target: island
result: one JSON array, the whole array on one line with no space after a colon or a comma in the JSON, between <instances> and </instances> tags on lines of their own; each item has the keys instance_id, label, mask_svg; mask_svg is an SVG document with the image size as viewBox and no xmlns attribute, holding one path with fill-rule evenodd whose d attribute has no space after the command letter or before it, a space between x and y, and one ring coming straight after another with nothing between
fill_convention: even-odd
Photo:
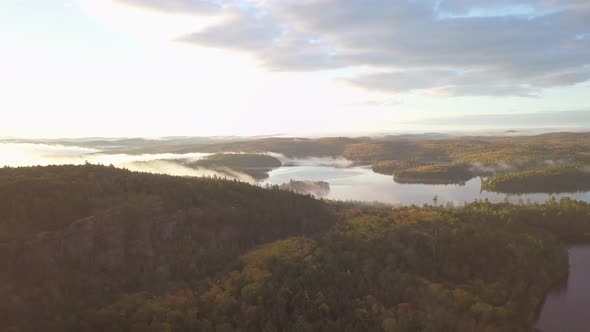
<instances>
[{"instance_id":1,"label":"island","mask_svg":"<svg viewBox=\"0 0 590 332\"><path fill-rule=\"evenodd\" d=\"M260 154L236 153L216 153L199 160L189 163L188 166L193 167L197 167L211 169L219 171L223 173L224 169L229 169L248 174L258 181L267 178L270 170L280 167L282 164L279 159L269 155Z\"/></svg>"},{"instance_id":2,"label":"island","mask_svg":"<svg viewBox=\"0 0 590 332\"><path fill-rule=\"evenodd\" d=\"M392 175L396 172L410 168L415 167L421 165L419 163L406 160L382 160L384 161L379 161L373 164L372 169L375 173L387 175Z\"/></svg>"},{"instance_id":3,"label":"island","mask_svg":"<svg viewBox=\"0 0 590 332\"><path fill-rule=\"evenodd\" d=\"M482 180L482 189L489 191L507 193L554 193L567 192L586 191L590 190L590 170L582 167L568 166L559 166L555 167L545 167L512 172L498 175Z\"/></svg>"},{"instance_id":4,"label":"island","mask_svg":"<svg viewBox=\"0 0 590 332\"><path fill-rule=\"evenodd\" d=\"M409 168L394 173L394 181L398 183L412 183L435 184L463 184L475 176L467 165L451 165L433 164L431 165L425 165Z\"/></svg>"}]
</instances>

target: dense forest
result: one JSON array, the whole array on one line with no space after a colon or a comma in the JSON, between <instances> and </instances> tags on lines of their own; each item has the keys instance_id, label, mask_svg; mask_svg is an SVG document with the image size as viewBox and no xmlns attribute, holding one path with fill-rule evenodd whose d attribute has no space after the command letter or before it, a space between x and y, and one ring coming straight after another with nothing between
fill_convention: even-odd
<instances>
[{"instance_id":1,"label":"dense forest","mask_svg":"<svg viewBox=\"0 0 590 332\"><path fill-rule=\"evenodd\" d=\"M357 163L371 165L375 172L394 176L395 181L401 183L451 184L461 184L476 176L499 176L487 182L483 189L488 190L514 193L537 192L569 192L587 189L590 183L587 179L587 175L580 171L575 174L570 171L551 171L551 165L559 165L567 167L575 167L588 164L590 152L590 133L552 133L533 136L485 136L463 137L431 137L427 135L414 137L400 136L345 138L341 137L314 139L276 138L212 144L204 148L208 151L239 151L262 152L269 151L295 157L318 156L344 157ZM541 183L543 175L552 177L543 185L536 185L531 183ZM537 169L545 169L541 175Z\"/></svg>"},{"instance_id":2,"label":"dense forest","mask_svg":"<svg viewBox=\"0 0 590 332\"><path fill-rule=\"evenodd\" d=\"M272 168L281 166L280 160L266 154L271 153L281 154L288 158L322 157L345 158L351 161L353 165L371 165L375 172L388 175L397 174L396 181L406 183L450 184L464 182L475 176L492 176L517 172L511 175L492 180L497 183L515 180L514 184L502 184L497 188L489 183L484 189L496 191L517 192L540 191L536 188L524 186L518 183L524 176L518 172L531 171L556 165L569 167L590 166L590 133L551 133L531 136L468 136L460 137L438 134L355 137L298 138L286 137L248 138L233 137L227 138L186 137L157 140L138 139L100 140L83 142L51 141L46 143L84 146L105 149L104 153L186 153L190 152L213 153L208 157L188 166L209 168L222 173L229 169L250 175L256 180L265 180ZM554 182L571 182L571 175L562 171L551 175ZM568 192L578 190L576 185L562 185L541 191ZM42 142L25 140L25 142Z\"/></svg>"},{"instance_id":3,"label":"dense forest","mask_svg":"<svg viewBox=\"0 0 590 332\"><path fill-rule=\"evenodd\" d=\"M586 162L590 153L590 133L551 133L531 136L476 136L454 137L431 137L426 135L422 137L393 136L348 138L342 137L313 139L303 138L269 138L218 143L202 146L195 146L193 151L187 147L187 152L217 152L221 151L232 152L240 151L253 153L270 152L280 153L290 157L324 156L344 157L354 161L370 163L386 160L404 160L412 162L433 163L448 162L469 164L476 163L489 165L504 164L525 165L548 161L565 161Z\"/></svg>"},{"instance_id":4,"label":"dense forest","mask_svg":"<svg viewBox=\"0 0 590 332\"><path fill-rule=\"evenodd\" d=\"M568 166L551 167L537 168L513 172L497 175L482 181L482 188L486 190L499 192L512 193L541 192L549 193L556 192L567 192L586 191L590 190L590 169L585 169L580 167Z\"/></svg>"},{"instance_id":5,"label":"dense forest","mask_svg":"<svg viewBox=\"0 0 590 332\"><path fill-rule=\"evenodd\" d=\"M0 276L0 331L414 331L530 331L547 290L568 275L568 263L564 244L590 240L590 206L586 203L565 199L540 205L476 202L460 207L397 207L325 201L273 187L261 188L234 181L211 178L188 178L132 172L107 166L83 165L0 169L0 256L3 272Z\"/></svg>"},{"instance_id":6,"label":"dense forest","mask_svg":"<svg viewBox=\"0 0 590 332\"><path fill-rule=\"evenodd\" d=\"M278 186L280 189L292 191L298 193L307 194L311 194L317 197L321 197L329 195L330 190L330 183L323 181L303 181L291 180Z\"/></svg>"},{"instance_id":7,"label":"dense forest","mask_svg":"<svg viewBox=\"0 0 590 332\"><path fill-rule=\"evenodd\" d=\"M104 149L109 153L127 153L131 154L152 153L180 153L197 152L220 153L265 153L270 152L282 154L288 157L343 157L360 162L372 163L385 160L405 160L417 162L444 162L494 164L506 163L513 164L522 164L549 161L567 161L586 162L590 161L590 133L568 133L564 132L525 136L467 136L459 137L439 134L411 135L395 135L372 137L348 137L304 138L282 137L252 138L209 138L205 137L171 138L158 140L138 139L130 139L86 141L50 140L0 140L0 142L16 142L73 145Z\"/></svg>"},{"instance_id":8,"label":"dense forest","mask_svg":"<svg viewBox=\"0 0 590 332\"><path fill-rule=\"evenodd\" d=\"M216 170L223 173L224 169L230 169L250 175L254 178L260 180L268 177L268 172L274 168L280 167L282 164L280 160L272 156L260 154L253 154L221 153L217 153L195 161L188 164L191 167L201 167Z\"/></svg>"},{"instance_id":9,"label":"dense forest","mask_svg":"<svg viewBox=\"0 0 590 332\"><path fill-rule=\"evenodd\" d=\"M248 154L220 153L207 156L205 158L195 161L192 165L207 167L227 167L240 169L259 168L275 168L281 166L281 161L275 157L259 154Z\"/></svg>"},{"instance_id":10,"label":"dense forest","mask_svg":"<svg viewBox=\"0 0 590 332\"><path fill-rule=\"evenodd\" d=\"M374 172L386 175L391 175L396 172L408 169L414 167L421 165L418 163L405 160L382 160L384 161L379 161L372 165L372 169Z\"/></svg>"},{"instance_id":11,"label":"dense forest","mask_svg":"<svg viewBox=\"0 0 590 332\"><path fill-rule=\"evenodd\" d=\"M206 151L237 151L260 152L270 151L292 157L319 156L344 157L358 164L371 164L374 172L389 175L395 174L395 181L400 183L461 184L476 176L491 176L514 173L501 178L502 183L512 180L516 181L524 176L520 172L532 171L555 164L570 167L586 164L590 153L590 138L587 133L554 133L535 136L469 137L449 137L443 138L391 136L379 138L325 138L319 139L273 138L212 144L202 148ZM536 192L538 188L517 183L496 187L487 183L485 190L512 192ZM572 178L572 173L551 172L552 182L569 183ZM569 192L579 190L580 185L553 185L551 192ZM492 180L499 183L499 179Z\"/></svg>"},{"instance_id":12,"label":"dense forest","mask_svg":"<svg viewBox=\"0 0 590 332\"><path fill-rule=\"evenodd\" d=\"M377 162L372 166L372 170L377 173L394 176L394 181L398 183L444 184L462 184L478 175L488 174L469 165L463 164L438 163L436 164L424 164L403 160L385 160Z\"/></svg>"},{"instance_id":13,"label":"dense forest","mask_svg":"<svg viewBox=\"0 0 590 332\"><path fill-rule=\"evenodd\" d=\"M464 165L447 165L437 164L435 165L425 165L413 167L394 172L394 180L399 183L416 183L439 184L463 184L474 176L470 168Z\"/></svg>"},{"instance_id":14,"label":"dense forest","mask_svg":"<svg viewBox=\"0 0 590 332\"><path fill-rule=\"evenodd\" d=\"M108 304L124 295L142 291L161 293L189 286L198 287L207 283L206 279L229 266L237 257L256 245L291 236L312 235L326 230L337 220L327 206L309 196L299 195L276 188L264 189L239 182L208 178L187 178L130 172L112 167L87 165L0 169L1 270L5 272L0 277L2 301L0 309L0 330L29 331L80 331L82 322L88 322L86 315L94 309Z\"/></svg>"}]
</instances>

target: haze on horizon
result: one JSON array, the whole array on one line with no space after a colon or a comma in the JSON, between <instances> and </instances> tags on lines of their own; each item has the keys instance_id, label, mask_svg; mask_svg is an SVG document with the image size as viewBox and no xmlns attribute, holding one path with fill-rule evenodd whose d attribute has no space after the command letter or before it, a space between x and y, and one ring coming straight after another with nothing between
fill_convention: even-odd
<instances>
[{"instance_id":1,"label":"haze on horizon","mask_svg":"<svg viewBox=\"0 0 590 332\"><path fill-rule=\"evenodd\" d=\"M459 128L563 128L582 131L590 127L590 3L583 0L503 0L499 1L429 0L422 1L250 0L72 0L66 1L12 0L0 2L0 38L2 45L0 108L6 119L0 123L0 137L177 136L362 133Z\"/></svg>"}]
</instances>

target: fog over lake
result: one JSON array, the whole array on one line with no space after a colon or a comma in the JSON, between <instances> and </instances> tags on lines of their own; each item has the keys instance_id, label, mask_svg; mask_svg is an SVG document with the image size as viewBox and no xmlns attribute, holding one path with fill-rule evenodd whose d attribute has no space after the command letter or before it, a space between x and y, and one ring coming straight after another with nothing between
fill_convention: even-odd
<instances>
[{"instance_id":1,"label":"fog over lake","mask_svg":"<svg viewBox=\"0 0 590 332\"><path fill-rule=\"evenodd\" d=\"M74 164L79 165L87 162L95 164L111 165L136 171L184 176L213 176L228 177L251 183L257 183L253 178L245 174L229 170L222 173L208 169L187 167L177 161L194 161L210 154L206 153L193 153L177 154L171 153L131 155L127 154L104 154L100 150L82 147L44 144L14 143L0 143L0 167L7 166L43 166L55 164Z\"/></svg>"},{"instance_id":2,"label":"fog over lake","mask_svg":"<svg viewBox=\"0 0 590 332\"><path fill-rule=\"evenodd\" d=\"M209 155L208 153L186 153L180 154L170 153L133 155L129 154L108 154L96 149L72 146L19 143L0 143L0 166L26 166L60 164L84 164L85 162L116 166L130 170L184 176L217 176L236 179L253 184L268 185L278 185L294 180L324 181L330 183L330 192L324 197L330 199L377 202L408 205L436 204L443 205L448 203L461 204L478 199L487 199L493 202L501 202L505 200L512 202L543 202L554 196L558 198L565 197L590 202L590 192L565 193L555 194L536 193L517 195L510 195L485 191L481 191L481 179L476 177L461 185L400 184L393 181L393 177L375 173L367 166L352 166L352 162L342 158L322 158L292 159L275 153L268 153L280 159L284 166L270 171L268 179L258 182L246 174L230 170L219 171L202 168L194 168L183 165L184 161L194 161ZM432 200L436 195L437 201Z\"/></svg>"}]
</instances>

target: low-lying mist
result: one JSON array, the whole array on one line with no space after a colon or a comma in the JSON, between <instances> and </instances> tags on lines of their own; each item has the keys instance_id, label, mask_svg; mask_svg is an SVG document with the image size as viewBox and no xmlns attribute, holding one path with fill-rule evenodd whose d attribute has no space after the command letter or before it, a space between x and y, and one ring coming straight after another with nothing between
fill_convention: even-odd
<instances>
[{"instance_id":1,"label":"low-lying mist","mask_svg":"<svg viewBox=\"0 0 590 332\"><path fill-rule=\"evenodd\" d=\"M135 155L123 154L103 154L100 150L74 146L20 143L0 143L0 167L43 166L65 164L73 164L78 165L86 163L109 165L134 171L165 174L180 176L214 176L232 179L255 184L256 180L246 174L229 169L221 169L213 170L202 168L185 167L184 163L200 159L210 154L207 153L197 153L175 154L171 153Z\"/></svg>"},{"instance_id":2,"label":"low-lying mist","mask_svg":"<svg viewBox=\"0 0 590 332\"><path fill-rule=\"evenodd\" d=\"M332 157L317 157L295 158L291 158L279 153L267 152L263 154L266 154L272 156L280 160L284 166L328 166L332 167L343 168L352 166L354 162L345 158L340 157L336 158Z\"/></svg>"},{"instance_id":3,"label":"low-lying mist","mask_svg":"<svg viewBox=\"0 0 590 332\"><path fill-rule=\"evenodd\" d=\"M477 162L476 163L472 163L470 167L470 171L475 174L488 175L496 174L511 171L515 169L515 166L510 164L504 163L499 163L491 165Z\"/></svg>"},{"instance_id":4,"label":"low-lying mist","mask_svg":"<svg viewBox=\"0 0 590 332\"><path fill-rule=\"evenodd\" d=\"M219 168L215 170L204 168L200 168L188 167L177 161L169 160L151 160L149 161L137 161L115 165L115 166L127 169L133 171L166 174L177 176L213 177L216 176L221 178L234 179L252 184L256 184L257 182L254 178L246 174L227 168Z\"/></svg>"}]
</instances>

